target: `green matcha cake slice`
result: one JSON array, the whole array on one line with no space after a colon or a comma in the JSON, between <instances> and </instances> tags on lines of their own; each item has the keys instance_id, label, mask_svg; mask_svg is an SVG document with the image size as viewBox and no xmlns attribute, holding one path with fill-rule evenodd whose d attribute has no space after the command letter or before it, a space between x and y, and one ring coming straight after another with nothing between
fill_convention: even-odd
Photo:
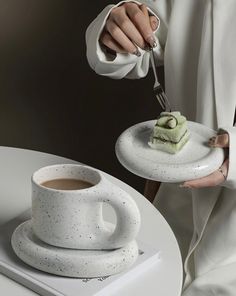
<instances>
[{"instance_id":1,"label":"green matcha cake slice","mask_svg":"<svg viewBox=\"0 0 236 296\"><path fill-rule=\"evenodd\" d=\"M181 150L184 145L188 142L190 135L187 126L187 122L186 117L177 112L162 112L158 118L153 130L152 134L148 143L150 147L170 153L174 154Z\"/></svg>"}]
</instances>

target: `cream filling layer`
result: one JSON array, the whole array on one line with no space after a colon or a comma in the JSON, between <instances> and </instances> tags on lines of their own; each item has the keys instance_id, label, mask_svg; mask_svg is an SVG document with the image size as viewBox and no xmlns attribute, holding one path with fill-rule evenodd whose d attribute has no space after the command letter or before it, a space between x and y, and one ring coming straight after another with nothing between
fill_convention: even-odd
<instances>
[{"instance_id":1,"label":"cream filling layer","mask_svg":"<svg viewBox=\"0 0 236 296\"><path fill-rule=\"evenodd\" d=\"M168 142L168 143L177 144L181 141L183 137L187 134L188 130L186 129L185 131L178 142L173 141L164 139L160 137L154 136L153 135L153 139L156 139L165 143Z\"/></svg>"}]
</instances>

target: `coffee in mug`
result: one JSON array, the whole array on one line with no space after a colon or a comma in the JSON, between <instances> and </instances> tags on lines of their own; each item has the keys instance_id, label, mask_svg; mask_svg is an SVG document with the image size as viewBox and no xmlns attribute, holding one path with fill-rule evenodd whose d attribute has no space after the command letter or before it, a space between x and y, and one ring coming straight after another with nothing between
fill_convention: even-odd
<instances>
[{"instance_id":1,"label":"coffee in mug","mask_svg":"<svg viewBox=\"0 0 236 296\"><path fill-rule=\"evenodd\" d=\"M89 182L83 180L67 178L62 178L60 179L54 179L46 181L40 184L42 185L42 186L54 189L65 190L76 190L88 188L93 186L93 184Z\"/></svg>"}]
</instances>

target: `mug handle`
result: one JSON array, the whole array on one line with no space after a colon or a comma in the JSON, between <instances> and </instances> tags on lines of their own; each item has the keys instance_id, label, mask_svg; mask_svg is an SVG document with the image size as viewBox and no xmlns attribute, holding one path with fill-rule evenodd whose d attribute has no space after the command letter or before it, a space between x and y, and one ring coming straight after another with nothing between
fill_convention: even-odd
<instances>
[{"instance_id":1,"label":"mug handle","mask_svg":"<svg viewBox=\"0 0 236 296\"><path fill-rule=\"evenodd\" d=\"M105 202L112 206L115 211L117 219L116 227L114 231L111 235L107 237L107 241L103 239L104 248L102 249L107 249L118 248L122 247L133 240L134 240L138 233L140 228L141 220L140 212L136 203L133 199L128 193L117 186L113 184L107 180L103 182L103 194L99 197L99 201Z\"/></svg>"}]
</instances>

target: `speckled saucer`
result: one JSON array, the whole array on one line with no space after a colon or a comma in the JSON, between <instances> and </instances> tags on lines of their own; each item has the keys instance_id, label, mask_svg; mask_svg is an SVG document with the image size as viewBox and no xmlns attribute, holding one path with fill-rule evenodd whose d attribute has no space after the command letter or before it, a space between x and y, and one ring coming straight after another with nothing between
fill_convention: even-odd
<instances>
[{"instance_id":1,"label":"speckled saucer","mask_svg":"<svg viewBox=\"0 0 236 296\"><path fill-rule=\"evenodd\" d=\"M11 243L14 251L21 260L33 267L42 271L62 276L82 278L87 278L100 277L119 273L125 270L134 264L138 256L138 246L135 240L132 241L124 247L111 250L80 250L55 247L47 244L38 239L34 234L32 230L31 219L17 226L12 236ZM106 222L108 227L110 223Z\"/></svg>"},{"instance_id":2,"label":"speckled saucer","mask_svg":"<svg viewBox=\"0 0 236 296\"><path fill-rule=\"evenodd\" d=\"M156 120L149 121L137 124L129 128L121 134L116 143L116 154L118 159L123 166L133 173L144 178L157 181L173 183L181 182L206 176L220 167L224 159L224 150L221 148L210 148L207 144L210 137L214 136L216 132L201 124L189 121L187 122L190 133L190 139L178 154L171 154L158 150L152 149L148 144L149 138L156 122Z\"/></svg>"}]
</instances>

